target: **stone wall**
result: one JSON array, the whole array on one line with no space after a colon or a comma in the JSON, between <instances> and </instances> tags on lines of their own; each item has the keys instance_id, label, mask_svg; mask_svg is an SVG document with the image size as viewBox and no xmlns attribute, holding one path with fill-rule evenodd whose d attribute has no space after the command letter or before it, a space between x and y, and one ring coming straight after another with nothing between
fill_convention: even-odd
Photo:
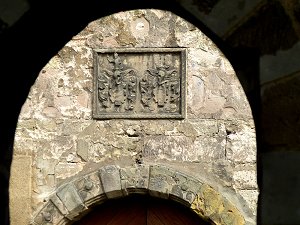
<instances>
[{"instance_id":1,"label":"stone wall","mask_svg":"<svg viewBox=\"0 0 300 225\"><path fill-rule=\"evenodd\" d=\"M137 10L128 12L122 12L92 22L61 49L41 71L21 111L15 137L14 158L15 165L26 156L32 159L32 170L24 171L31 179L11 185L11 211L12 222L20 220L14 224L25 224L32 219L48 200L49 196L56 191L58 187L72 179L83 175L107 165L116 165L122 167L138 165L164 165L192 176L210 185L235 205L249 224L255 223L257 194L256 171L256 148L255 129L250 107L242 88L229 62L212 42L197 28L172 13L158 10ZM122 119L96 120L92 118L93 74L93 48L121 48L144 47L179 47L187 49L186 99L186 119ZM30 213L20 214L16 207L17 185L21 186L28 182L32 192L17 201L25 201L29 197L31 201ZM12 174L13 180L21 180L23 176L16 167Z\"/></svg>"}]
</instances>

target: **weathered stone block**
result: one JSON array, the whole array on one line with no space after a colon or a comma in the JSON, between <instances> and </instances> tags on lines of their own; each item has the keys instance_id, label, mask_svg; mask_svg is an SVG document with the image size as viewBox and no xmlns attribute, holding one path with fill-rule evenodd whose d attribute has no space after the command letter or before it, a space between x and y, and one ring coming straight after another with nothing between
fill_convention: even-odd
<instances>
[{"instance_id":1,"label":"weathered stone block","mask_svg":"<svg viewBox=\"0 0 300 225\"><path fill-rule=\"evenodd\" d=\"M119 168L113 165L109 165L111 166L106 166L100 169L99 172L101 180L103 187L103 189L105 193L108 198L114 198L119 197L123 195L121 185L120 173Z\"/></svg>"},{"instance_id":2,"label":"weathered stone block","mask_svg":"<svg viewBox=\"0 0 300 225\"><path fill-rule=\"evenodd\" d=\"M84 161L88 161L88 155L89 157L88 152L89 146L88 142L82 139L78 139L77 142L77 155L79 155Z\"/></svg>"},{"instance_id":3,"label":"weathered stone block","mask_svg":"<svg viewBox=\"0 0 300 225\"><path fill-rule=\"evenodd\" d=\"M55 175L56 179L65 179L65 178L73 176L80 172L83 168L83 164L77 163L65 163L61 162L63 163L58 163L55 168Z\"/></svg>"},{"instance_id":4,"label":"weathered stone block","mask_svg":"<svg viewBox=\"0 0 300 225\"><path fill-rule=\"evenodd\" d=\"M193 126L194 128L197 132L197 136L204 135L211 136L216 134L219 132L219 128L218 124L222 122L214 119L192 119L194 120L190 120L190 122Z\"/></svg>"},{"instance_id":5,"label":"weathered stone block","mask_svg":"<svg viewBox=\"0 0 300 225\"><path fill-rule=\"evenodd\" d=\"M213 177L214 176L216 180L218 180L220 184L224 187L232 187L233 181L233 171L232 164L226 160L219 160L212 163L212 167L211 172Z\"/></svg>"},{"instance_id":6,"label":"weathered stone block","mask_svg":"<svg viewBox=\"0 0 300 225\"><path fill-rule=\"evenodd\" d=\"M226 155L228 159L229 160L236 163L254 163L256 160L256 136L254 126L249 125L245 124L241 124L244 122L239 122L237 126L239 127L237 128L228 128L228 125L226 125L226 129L228 134L227 137L226 151L227 153Z\"/></svg>"},{"instance_id":7,"label":"weathered stone block","mask_svg":"<svg viewBox=\"0 0 300 225\"><path fill-rule=\"evenodd\" d=\"M58 118L60 115L60 113L58 109L54 107L47 107L42 111L44 112L42 112L45 117L54 118Z\"/></svg>"},{"instance_id":8,"label":"weathered stone block","mask_svg":"<svg viewBox=\"0 0 300 225\"><path fill-rule=\"evenodd\" d=\"M219 225L223 224L228 225L241 225L245 224L245 220L238 210L227 200L220 195L221 194L208 185L204 184L206 185L202 185L196 197L191 205L192 210L198 214L201 218L208 219L215 224Z\"/></svg>"},{"instance_id":9,"label":"weathered stone block","mask_svg":"<svg viewBox=\"0 0 300 225\"><path fill-rule=\"evenodd\" d=\"M193 201L200 188L202 184L200 181L179 172L176 172L173 178L174 179L176 183L172 188L170 195L170 199L173 199L189 206Z\"/></svg>"},{"instance_id":10,"label":"weathered stone block","mask_svg":"<svg viewBox=\"0 0 300 225\"><path fill-rule=\"evenodd\" d=\"M173 178L176 172L167 167L163 166L156 165L152 165L151 167L150 165L149 185L149 191L150 195L166 199L169 198L169 193L171 192L172 188L176 183L176 182Z\"/></svg>"},{"instance_id":11,"label":"weathered stone block","mask_svg":"<svg viewBox=\"0 0 300 225\"><path fill-rule=\"evenodd\" d=\"M225 159L226 136L222 134L216 134L218 135L210 136L203 136L197 137L192 146L194 152L198 159L198 160L203 161L210 161L212 162L216 160L220 160Z\"/></svg>"},{"instance_id":12,"label":"weathered stone block","mask_svg":"<svg viewBox=\"0 0 300 225\"><path fill-rule=\"evenodd\" d=\"M123 168L120 170L121 178L121 183L122 189L125 195L132 194L130 193L135 193L144 194L148 192L149 174L149 166L143 165L139 165L136 167L127 167Z\"/></svg>"},{"instance_id":13,"label":"weathered stone block","mask_svg":"<svg viewBox=\"0 0 300 225\"><path fill-rule=\"evenodd\" d=\"M157 136L153 136L145 137L144 142L143 156L152 159L163 159L181 161L191 161L196 159L194 155L190 150L191 150L192 143L192 139L191 137L181 136L166 136L161 135Z\"/></svg>"},{"instance_id":14,"label":"weathered stone block","mask_svg":"<svg viewBox=\"0 0 300 225\"><path fill-rule=\"evenodd\" d=\"M62 133L64 136L75 135L73 134L77 135L81 131L81 127L83 123L82 121L67 120L63 122L62 129Z\"/></svg>"},{"instance_id":15,"label":"weathered stone block","mask_svg":"<svg viewBox=\"0 0 300 225\"><path fill-rule=\"evenodd\" d=\"M65 216L69 213L66 207L60 198L55 194L54 194L50 197L50 201L58 208L62 215L63 214Z\"/></svg>"},{"instance_id":16,"label":"weathered stone block","mask_svg":"<svg viewBox=\"0 0 300 225\"><path fill-rule=\"evenodd\" d=\"M233 186L239 189L256 189L257 187L257 175L255 169L251 170L243 169L245 170L234 171L233 176L233 182L234 182Z\"/></svg>"},{"instance_id":17,"label":"weathered stone block","mask_svg":"<svg viewBox=\"0 0 300 225\"><path fill-rule=\"evenodd\" d=\"M65 218L55 206L51 201L49 201L40 212L39 214L35 216L33 220L33 224L38 225L45 225L56 224L60 224Z\"/></svg>"},{"instance_id":18,"label":"weathered stone block","mask_svg":"<svg viewBox=\"0 0 300 225\"><path fill-rule=\"evenodd\" d=\"M64 186L59 188L58 192L57 190L57 195L61 200L62 201L69 212L68 214L68 218L72 219L73 218L77 216L78 216L79 213L83 211L84 208L86 208L82 201L82 200L75 188L74 185L70 184L68 184Z\"/></svg>"},{"instance_id":19,"label":"weathered stone block","mask_svg":"<svg viewBox=\"0 0 300 225\"><path fill-rule=\"evenodd\" d=\"M194 137L198 136L198 133L196 129L195 129L196 127L191 123L184 121L186 122L183 122L179 123L177 127L176 126L177 131L184 135L188 137Z\"/></svg>"},{"instance_id":20,"label":"weathered stone block","mask_svg":"<svg viewBox=\"0 0 300 225\"><path fill-rule=\"evenodd\" d=\"M80 179L74 181L74 185L76 186L78 192L86 206L89 206L96 202L99 203L103 200L107 198L106 197L103 190L98 171L93 173L92 173Z\"/></svg>"},{"instance_id":21,"label":"weathered stone block","mask_svg":"<svg viewBox=\"0 0 300 225\"><path fill-rule=\"evenodd\" d=\"M258 190L238 190L237 192L239 193L246 202L253 214L256 216L257 212L256 207L257 209L257 198L259 193Z\"/></svg>"},{"instance_id":22,"label":"weathered stone block","mask_svg":"<svg viewBox=\"0 0 300 225\"><path fill-rule=\"evenodd\" d=\"M195 200L192 205L192 209L198 211L199 209L199 213L204 217L210 217L214 214L218 213L218 212L223 210L223 200L221 195L215 190L211 187L207 185L203 185L199 191Z\"/></svg>"},{"instance_id":23,"label":"weathered stone block","mask_svg":"<svg viewBox=\"0 0 300 225\"><path fill-rule=\"evenodd\" d=\"M220 217L221 224L230 225L242 225L246 223L245 219L244 218L236 207L230 202L227 199L223 198L223 202L224 210L220 212L219 218Z\"/></svg>"},{"instance_id":24,"label":"weathered stone block","mask_svg":"<svg viewBox=\"0 0 300 225\"><path fill-rule=\"evenodd\" d=\"M55 166L57 165L58 161L57 159L49 159L37 158L36 163L36 168L43 170L47 169L47 174L51 174L54 175L55 173Z\"/></svg>"},{"instance_id":25,"label":"weathered stone block","mask_svg":"<svg viewBox=\"0 0 300 225\"><path fill-rule=\"evenodd\" d=\"M142 127L143 131L146 135L167 135L175 131L175 132L179 133L175 130L175 124L176 124L180 121L168 120L152 120L150 124L148 120L141 120L140 125Z\"/></svg>"}]
</instances>

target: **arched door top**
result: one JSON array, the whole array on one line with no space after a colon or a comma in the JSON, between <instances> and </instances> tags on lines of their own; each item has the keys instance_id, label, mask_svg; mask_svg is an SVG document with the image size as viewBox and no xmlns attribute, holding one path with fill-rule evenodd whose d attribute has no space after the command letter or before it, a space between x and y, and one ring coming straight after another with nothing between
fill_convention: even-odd
<instances>
[{"instance_id":1,"label":"arched door top","mask_svg":"<svg viewBox=\"0 0 300 225\"><path fill-rule=\"evenodd\" d=\"M67 224L72 221L78 220L81 216L95 205L100 204L108 199L120 198L132 194L147 194L157 197L176 201L190 208L203 219L212 222L212 224L245 224L245 220L239 210L211 186L195 178L166 166L156 165L140 165L122 168L115 165L108 165L90 173L76 178L71 181L60 186L56 190L48 199L46 203L33 219L32 224L36 225L53 224Z\"/></svg>"}]
</instances>

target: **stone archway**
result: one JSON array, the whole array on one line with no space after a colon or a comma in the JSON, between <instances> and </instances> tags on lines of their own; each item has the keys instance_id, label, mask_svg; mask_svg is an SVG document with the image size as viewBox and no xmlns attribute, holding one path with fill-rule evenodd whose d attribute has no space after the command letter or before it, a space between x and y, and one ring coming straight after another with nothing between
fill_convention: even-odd
<instances>
[{"instance_id":1,"label":"stone archway","mask_svg":"<svg viewBox=\"0 0 300 225\"><path fill-rule=\"evenodd\" d=\"M234 224L238 225L245 224L245 221L238 209L216 190L209 185L193 177L169 167L158 165L144 165L121 168L115 165L109 165L100 168L97 170L76 178L69 182L62 185L53 193L40 211L36 215L33 220L32 224L38 225L47 224L68 224L73 221L77 220L94 206L100 204L109 199L120 198L132 194L147 194L157 197L176 201L190 208L201 218L214 224Z\"/></svg>"},{"instance_id":2,"label":"stone archway","mask_svg":"<svg viewBox=\"0 0 300 225\"><path fill-rule=\"evenodd\" d=\"M255 223L256 200L258 191L256 184L256 158L255 129L249 104L232 66L215 44L199 30L191 24L171 12L147 9L122 12L92 22L61 49L42 70L32 89L19 117L14 148L14 161L22 166L13 166L13 178L20 185L12 185L12 208L22 207L24 223L18 221L20 214L18 210L13 210L12 217L16 224L28 224L33 217L35 224L51 223L58 224L65 223L88 211L89 207L104 200L128 195L132 193L148 194L178 201L190 207L201 216L220 224L226 221L241 221L232 216L236 206L249 224ZM138 61L134 64L124 56L132 47L136 49L173 50L173 54L157 54L152 62L162 64L167 72L173 58L183 48L186 52L185 64L186 70L186 84L182 86L182 101L184 116L174 118L122 119L94 119L92 109L93 88L95 61L95 53L97 49L105 49L110 53L121 50L123 64L135 68L136 64L143 64ZM173 178L174 172L168 169L162 169L169 175L157 177L163 187L137 186L137 174L146 173L146 177L158 170L156 164L170 166L197 178L195 184L189 186L191 190L187 191L186 186L181 187ZM115 164L116 174L121 177L115 180L108 176L110 183L102 176L98 188L101 193L96 193L89 177L99 180L98 175L115 167L108 166L87 175L89 168ZM143 80L144 71L155 72L156 66L145 70L137 70ZM26 184L26 191L19 202L20 195L17 188L24 190ZM206 184L210 184L222 191L222 195ZM234 207L222 198L223 194L233 203ZM113 62L110 57L106 57L106 64ZM36 212L43 207L41 211L33 216L30 212ZM20 171L26 172L26 180ZM65 182L76 177L70 184ZM29 170L24 170L24 161ZM131 174L128 179L124 177L127 173ZM87 174L79 179L78 174ZM203 184L198 178L205 180ZM98 59L103 61L103 55Z\"/></svg>"}]
</instances>

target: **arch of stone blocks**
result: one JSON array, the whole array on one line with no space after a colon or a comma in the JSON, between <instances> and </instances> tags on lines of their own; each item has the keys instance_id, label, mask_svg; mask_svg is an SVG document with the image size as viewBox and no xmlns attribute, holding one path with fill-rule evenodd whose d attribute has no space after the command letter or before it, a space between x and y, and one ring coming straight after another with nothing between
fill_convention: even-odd
<instances>
[{"instance_id":1,"label":"arch of stone blocks","mask_svg":"<svg viewBox=\"0 0 300 225\"><path fill-rule=\"evenodd\" d=\"M32 224L37 225L54 224L52 225L64 224L68 224L79 219L96 205L100 204L107 200L127 196L131 194L148 194L152 196L176 201L188 207L203 219L209 221L213 224L223 224L240 225L245 224L244 218L237 208L212 187L195 178L169 167L160 165L140 165L121 168L115 165L108 165L97 170L76 178L58 187L55 192L48 199L43 208L33 217Z\"/></svg>"}]
</instances>

